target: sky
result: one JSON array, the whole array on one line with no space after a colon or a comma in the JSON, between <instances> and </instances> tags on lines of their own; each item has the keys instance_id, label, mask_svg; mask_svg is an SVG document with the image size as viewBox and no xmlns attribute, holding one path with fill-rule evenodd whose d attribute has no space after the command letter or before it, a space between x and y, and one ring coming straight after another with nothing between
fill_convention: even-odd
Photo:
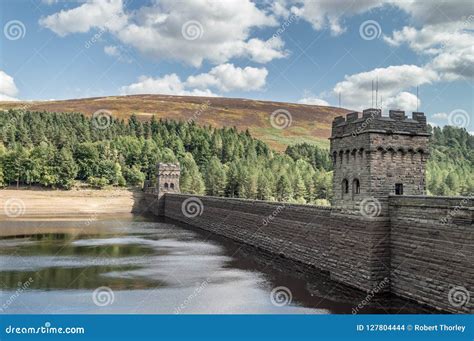
<instances>
[{"instance_id":1,"label":"sky","mask_svg":"<svg viewBox=\"0 0 474 341\"><path fill-rule=\"evenodd\" d=\"M184 1L162 0L94 0L80 1L48 0L0 0L0 100L52 100L117 95L152 93L178 95L221 96L311 104L340 106L355 110L376 106L385 110L425 111L431 124L442 126L448 124L465 127L469 131L474 131L473 107L474 45L474 2L461 0L441 1L417 0L390 1L358 0L288 0L266 1L236 0L190 0ZM378 82L378 97L373 100L372 85Z\"/></svg>"}]
</instances>

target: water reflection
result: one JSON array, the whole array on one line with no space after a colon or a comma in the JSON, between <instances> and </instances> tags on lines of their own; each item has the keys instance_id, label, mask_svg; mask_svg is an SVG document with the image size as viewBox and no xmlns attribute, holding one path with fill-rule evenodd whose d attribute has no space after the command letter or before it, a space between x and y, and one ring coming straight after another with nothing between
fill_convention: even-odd
<instances>
[{"instance_id":1,"label":"water reflection","mask_svg":"<svg viewBox=\"0 0 474 341\"><path fill-rule=\"evenodd\" d=\"M12 222L0 222L0 230L7 223L9 233L0 237L0 310L5 313L351 313L352 308L365 298L365 294L330 280L327 275L287 261L203 232L169 222L156 222L147 217L122 216L84 223L80 221L18 222L16 228L11 226ZM431 311L414 303L388 296L374 298L361 313L410 313ZM270 292L279 285L289 289L292 299L288 305L280 306L271 303ZM114 296L113 303L103 306L94 305L93 292L100 287L111 288ZM18 289L27 281L29 286L23 290Z\"/></svg>"}]
</instances>

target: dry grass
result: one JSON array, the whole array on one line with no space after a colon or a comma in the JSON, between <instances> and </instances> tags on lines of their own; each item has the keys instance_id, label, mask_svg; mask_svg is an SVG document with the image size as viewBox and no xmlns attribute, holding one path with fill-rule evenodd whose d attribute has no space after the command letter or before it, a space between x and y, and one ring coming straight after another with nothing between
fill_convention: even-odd
<instances>
[{"instance_id":1,"label":"dry grass","mask_svg":"<svg viewBox=\"0 0 474 341\"><path fill-rule=\"evenodd\" d=\"M346 114L348 110L340 108L307 105L279 102L262 101L243 99L156 95L134 95L130 96L117 96L55 101L21 102L0 102L0 109L23 108L34 111L67 112L79 112L90 115L99 110L108 110L117 118L126 118L135 113L140 120L149 120L153 114L158 118L186 121L194 116L197 124L218 127L235 127L240 130L249 129L253 136L266 142L275 149L281 151L285 149L288 144L303 142L316 143L323 146L327 146L327 139L330 135L330 129L333 118L340 115ZM290 127L285 129L274 129L269 122L271 113L279 109L290 111L292 118L292 123Z\"/></svg>"}]
</instances>

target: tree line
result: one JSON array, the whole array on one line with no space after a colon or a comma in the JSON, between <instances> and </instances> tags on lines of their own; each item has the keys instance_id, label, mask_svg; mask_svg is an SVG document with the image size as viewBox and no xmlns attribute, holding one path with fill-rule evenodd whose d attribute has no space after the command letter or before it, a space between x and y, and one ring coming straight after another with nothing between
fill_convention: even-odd
<instances>
[{"instance_id":1,"label":"tree line","mask_svg":"<svg viewBox=\"0 0 474 341\"><path fill-rule=\"evenodd\" d=\"M326 204L331 197L332 172L329 156L326 150L307 144L289 147L285 153L275 153L263 142L253 138L248 131L240 132L233 128L200 127L194 123L152 119L141 123L134 114L127 121L105 117L107 123L96 121L103 118L87 117L79 113L57 113L10 110L0 115L0 131L2 135L0 146L0 186L38 185L47 187L69 189L78 181L87 182L91 187L101 188L107 186L141 186L145 179L155 179L157 162L179 162L181 166L180 188L186 193L305 203Z\"/></svg>"},{"instance_id":2,"label":"tree line","mask_svg":"<svg viewBox=\"0 0 474 341\"><path fill-rule=\"evenodd\" d=\"M432 134L430 142L430 157L427 164L427 186L429 194L436 195L458 196L456 195L472 196L474 193L474 136L469 134L464 128L445 126L443 128L437 127L429 127Z\"/></svg>"},{"instance_id":3,"label":"tree line","mask_svg":"<svg viewBox=\"0 0 474 341\"><path fill-rule=\"evenodd\" d=\"M79 181L96 188L108 186L141 186L145 179L156 179L156 162L179 162L181 166L180 188L185 193L321 204L327 204L332 195L332 163L327 150L305 143L287 147L285 153L274 152L263 142L252 137L248 131L240 132L235 128L217 128L170 120L159 120L139 121L135 115L126 120L106 117L106 126L95 117L87 117L79 113L57 113L10 110L0 114L0 186L25 186L37 185L54 188L70 189ZM474 137L464 129L447 126L443 128L429 127L432 136L430 142L431 155L427 165L427 188L430 195L471 195L474 191Z\"/></svg>"}]
</instances>

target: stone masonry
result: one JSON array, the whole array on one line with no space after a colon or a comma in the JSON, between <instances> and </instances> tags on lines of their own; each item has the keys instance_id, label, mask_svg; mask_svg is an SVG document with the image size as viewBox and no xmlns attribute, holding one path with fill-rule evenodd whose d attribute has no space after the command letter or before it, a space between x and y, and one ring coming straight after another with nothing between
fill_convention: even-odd
<instances>
[{"instance_id":1,"label":"stone masonry","mask_svg":"<svg viewBox=\"0 0 474 341\"><path fill-rule=\"evenodd\" d=\"M148 182L145 187L145 203L153 214L170 218L191 225L328 272L332 279L367 292L380 288L380 283L388 283L383 290L447 312L460 313L473 313L474 299L474 251L473 204L472 197L425 197L425 165L428 154L428 134L426 130L426 119L423 113L413 113L412 119L407 119L402 111L390 111L389 117L382 117L379 109L366 109L361 117L356 113L336 118L332 126L331 149L334 165L334 201L332 207L322 207L239 199L179 194L179 165L159 164L156 185Z\"/></svg>"},{"instance_id":2,"label":"stone masonry","mask_svg":"<svg viewBox=\"0 0 474 341\"><path fill-rule=\"evenodd\" d=\"M388 194L424 195L426 191L425 180L425 166L428 154L428 141L430 134L427 133L426 118L423 113L414 112L409 120L403 111L390 110L389 117L382 117L380 109L365 109L360 118L357 112L348 114L345 118L341 116L333 120L330 152L332 156L334 168L333 188L334 198L332 203L334 207L359 210L361 202L365 199L374 198L380 206L380 215L387 215L388 201Z\"/></svg>"}]
</instances>

